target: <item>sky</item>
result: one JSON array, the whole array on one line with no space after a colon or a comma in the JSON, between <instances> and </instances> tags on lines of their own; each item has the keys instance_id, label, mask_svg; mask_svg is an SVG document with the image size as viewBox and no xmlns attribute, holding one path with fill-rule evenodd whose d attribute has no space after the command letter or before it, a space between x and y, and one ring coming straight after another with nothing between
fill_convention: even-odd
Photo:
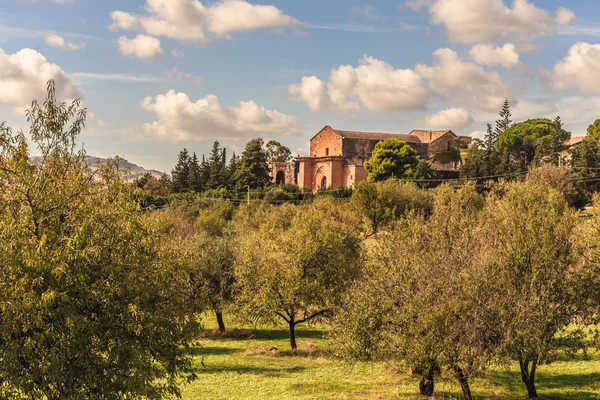
<instances>
[{"instance_id":1,"label":"sky","mask_svg":"<svg viewBox=\"0 0 600 400\"><path fill-rule=\"evenodd\" d=\"M585 135L586 127L600 116L600 0L259 0L0 0L0 120L27 132L24 111L33 99L43 99L46 81L54 78L60 100L69 101L80 97L88 111L88 121L79 141L88 154L101 157L120 156L140 166L170 172L181 149L206 155L216 139L231 152L240 153L251 138L274 139L289 147L294 154L307 155L309 139L326 125L341 129L407 133L413 129L451 129L457 134L481 137L488 123L494 122L505 98L509 99L515 122L536 117L560 117L574 136Z\"/></svg>"}]
</instances>

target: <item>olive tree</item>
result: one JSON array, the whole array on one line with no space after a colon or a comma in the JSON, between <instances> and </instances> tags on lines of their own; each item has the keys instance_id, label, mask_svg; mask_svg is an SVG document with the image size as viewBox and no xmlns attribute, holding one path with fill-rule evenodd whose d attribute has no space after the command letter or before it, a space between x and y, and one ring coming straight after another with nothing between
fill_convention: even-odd
<instances>
[{"instance_id":1,"label":"olive tree","mask_svg":"<svg viewBox=\"0 0 600 400\"><path fill-rule=\"evenodd\" d=\"M448 370L458 381L465 398L471 399L469 377L493 357L493 346L489 345L496 326L488 309L486 299L493 296L493 290L485 285L487 281L486 271L475 256L479 248L476 230L484 199L471 187L464 187L456 193L447 185L437 190L433 212L427 221L421 216L414 216L398 221L394 227L380 233L369 247L362 277L356 281L347 295L342 310L338 313L334 326L335 347L338 354L352 359L369 358L381 358L406 362L421 379L420 390L423 395L433 395L434 375Z\"/></svg>"},{"instance_id":2,"label":"olive tree","mask_svg":"<svg viewBox=\"0 0 600 400\"><path fill-rule=\"evenodd\" d=\"M240 234L240 244L235 274L238 293L237 302L248 319L266 322L284 322L288 325L291 349L296 349L295 329L297 325L328 315L338 303L350 280L357 275L360 258L360 243L346 212L335 204L333 199L327 199L305 206L284 205L270 208L268 214L259 227L250 226Z\"/></svg>"},{"instance_id":3,"label":"olive tree","mask_svg":"<svg viewBox=\"0 0 600 400\"><path fill-rule=\"evenodd\" d=\"M488 268L495 271L494 278L498 311L497 320L503 325L500 356L505 355L518 361L523 382L526 386L529 398L537 398L535 379L538 366L551 359L560 346L572 343L576 344L581 335L581 328L568 326L577 319L586 300L578 290L583 284L584 274L576 265L573 247L573 235L577 220L576 212L569 208L562 193L548 185L531 182L515 182L508 184L499 184L489 197L482 221L481 237L485 238L483 252L488 255Z\"/></svg>"},{"instance_id":4,"label":"olive tree","mask_svg":"<svg viewBox=\"0 0 600 400\"><path fill-rule=\"evenodd\" d=\"M34 101L26 116L30 124L30 139L41 155L37 160L29 156L30 146L25 133L15 133L4 124L0 126L0 398L92 399L159 398L179 393L178 384L182 378L190 379L195 376L185 348L197 331L198 325L187 304L191 292L186 275L171 255L157 246L163 239L153 228L142 223L138 208L114 163L94 174L86 165L84 152L75 151L76 139L84 126L85 112L78 100L69 105L57 102L53 81L48 84L48 97L42 105Z\"/></svg>"}]
</instances>

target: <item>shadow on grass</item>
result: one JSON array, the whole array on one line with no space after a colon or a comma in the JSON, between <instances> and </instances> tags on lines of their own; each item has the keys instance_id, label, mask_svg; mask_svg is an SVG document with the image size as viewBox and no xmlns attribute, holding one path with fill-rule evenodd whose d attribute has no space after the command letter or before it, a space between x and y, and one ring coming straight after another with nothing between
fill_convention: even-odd
<instances>
[{"instance_id":1,"label":"shadow on grass","mask_svg":"<svg viewBox=\"0 0 600 400\"><path fill-rule=\"evenodd\" d=\"M197 374L209 374L230 373L245 374L262 375L272 377L284 376L295 373L300 373L304 371L304 367L297 366L286 368L278 368L257 366L241 365L222 365L212 366L207 363L206 367L201 367L196 369Z\"/></svg>"},{"instance_id":2,"label":"shadow on grass","mask_svg":"<svg viewBox=\"0 0 600 400\"><path fill-rule=\"evenodd\" d=\"M186 351L188 355L195 356L221 355L233 354L241 352L244 350L237 348L220 347L204 346L197 346L190 348Z\"/></svg>"},{"instance_id":3,"label":"shadow on grass","mask_svg":"<svg viewBox=\"0 0 600 400\"><path fill-rule=\"evenodd\" d=\"M200 337L211 339L247 339L270 340L282 340L289 339L289 332L285 329L279 329L275 328L271 329L236 329L238 328L219 333L217 330L207 330L201 333ZM296 339L324 339L324 333L319 330L312 330L296 329Z\"/></svg>"},{"instance_id":4,"label":"shadow on grass","mask_svg":"<svg viewBox=\"0 0 600 400\"><path fill-rule=\"evenodd\" d=\"M536 377L536 389L541 399L554 400L571 399L575 400L582 399L595 399L599 398L598 392L593 389L591 386L600 381L600 372L588 373L577 373L579 372L554 374L540 371ZM512 394L517 395L521 394L525 397L526 393L525 387L522 383L520 373L513 371L497 371L493 377L494 383L502 387L511 389ZM484 398L494 398L492 397L481 397Z\"/></svg>"}]
</instances>

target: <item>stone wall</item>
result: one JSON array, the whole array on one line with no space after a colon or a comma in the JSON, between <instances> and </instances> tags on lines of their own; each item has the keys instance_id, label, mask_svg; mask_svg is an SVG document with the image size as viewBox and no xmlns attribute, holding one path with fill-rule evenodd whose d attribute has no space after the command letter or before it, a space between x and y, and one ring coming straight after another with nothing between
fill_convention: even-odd
<instances>
[{"instance_id":1,"label":"stone wall","mask_svg":"<svg viewBox=\"0 0 600 400\"><path fill-rule=\"evenodd\" d=\"M342 149L342 138L330 129L332 128L326 127L313 138L310 142L310 157L340 156L343 154Z\"/></svg>"}]
</instances>

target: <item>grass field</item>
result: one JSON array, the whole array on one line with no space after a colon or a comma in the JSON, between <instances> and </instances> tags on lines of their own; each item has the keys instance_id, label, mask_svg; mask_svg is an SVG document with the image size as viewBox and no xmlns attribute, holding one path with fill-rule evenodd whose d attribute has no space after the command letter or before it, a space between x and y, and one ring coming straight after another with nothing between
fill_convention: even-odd
<instances>
[{"instance_id":1,"label":"grass field","mask_svg":"<svg viewBox=\"0 0 600 400\"><path fill-rule=\"evenodd\" d=\"M388 363L361 363L351 366L329 357L323 330L299 328L297 335L299 349L295 352L290 352L286 329L260 329L253 331L234 331L224 337L208 333L193 350L198 379L183 388L183 399L399 399L418 399L418 379L412 378L408 369ZM591 351L587 360L580 353L573 359L560 360L540 367L536 378L538 391L541 399L600 399L600 356ZM485 371L470 381L475 398L488 399L526 399L526 394L517 365ZM456 381L450 378L443 378L435 383L436 399L447 399L460 398L460 389ZM277 347L278 350L266 351L269 346Z\"/></svg>"}]
</instances>

